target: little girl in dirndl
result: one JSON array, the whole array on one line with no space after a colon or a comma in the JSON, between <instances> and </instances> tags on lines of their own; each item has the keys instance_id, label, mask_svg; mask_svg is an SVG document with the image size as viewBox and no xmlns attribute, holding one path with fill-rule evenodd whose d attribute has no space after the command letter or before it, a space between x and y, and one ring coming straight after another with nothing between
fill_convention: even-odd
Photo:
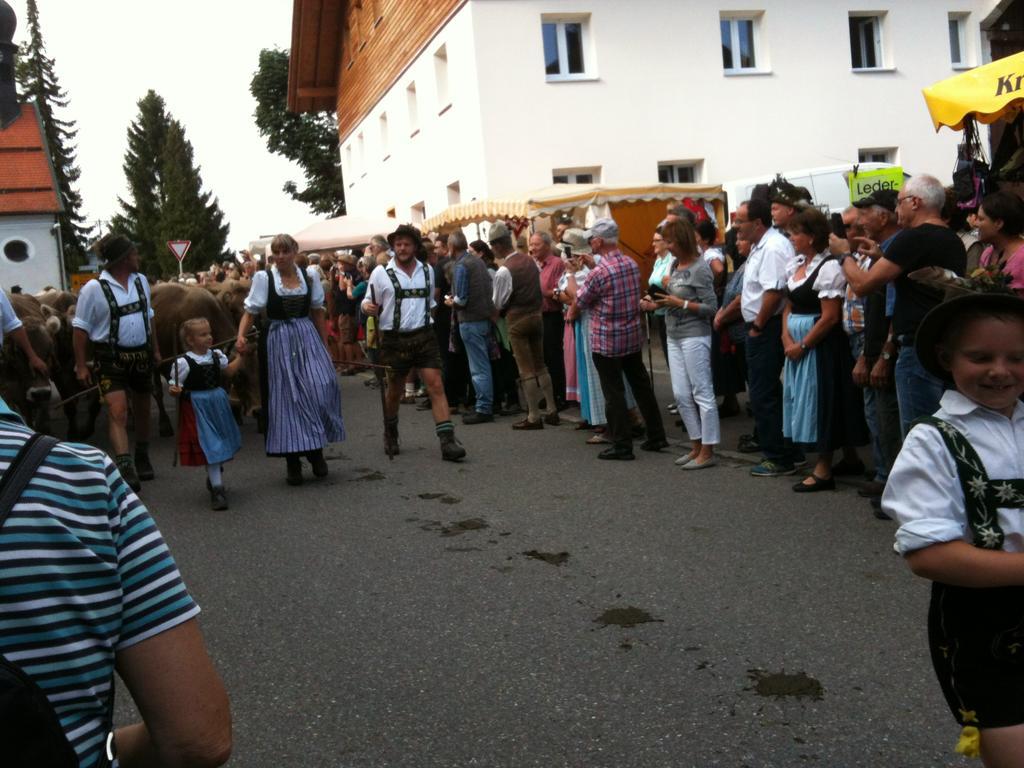
<instances>
[{"instance_id":1,"label":"little girl in dirndl","mask_svg":"<svg viewBox=\"0 0 1024 768\"><path fill-rule=\"evenodd\" d=\"M237 355L231 363L222 351L210 348L213 342L211 326L204 317L186 320L180 327L180 338L187 352L176 360L170 374L170 394L179 397L178 449L181 466L206 466L212 509L222 510L228 507L223 480L223 464L235 456L241 447L241 435L231 410L227 394L221 383L233 375L242 363L242 357Z\"/></svg>"}]
</instances>

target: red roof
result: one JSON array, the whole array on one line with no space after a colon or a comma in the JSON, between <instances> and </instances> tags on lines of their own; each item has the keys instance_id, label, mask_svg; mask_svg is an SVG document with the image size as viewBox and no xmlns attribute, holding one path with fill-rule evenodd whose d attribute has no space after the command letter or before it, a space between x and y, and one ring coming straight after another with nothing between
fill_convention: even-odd
<instances>
[{"instance_id":1,"label":"red roof","mask_svg":"<svg viewBox=\"0 0 1024 768\"><path fill-rule=\"evenodd\" d=\"M55 180L40 120L33 104L24 104L21 109L21 115L7 128L0 131L0 215L59 213L62 208L56 190Z\"/></svg>"}]
</instances>

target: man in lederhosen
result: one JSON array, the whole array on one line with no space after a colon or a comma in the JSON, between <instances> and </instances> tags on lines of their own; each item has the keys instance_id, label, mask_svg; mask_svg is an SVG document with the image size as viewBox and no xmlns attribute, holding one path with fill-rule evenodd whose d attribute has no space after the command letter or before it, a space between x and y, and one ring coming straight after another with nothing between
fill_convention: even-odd
<instances>
[{"instance_id":1,"label":"man in lederhosen","mask_svg":"<svg viewBox=\"0 0 1024 768\"><path fill-rule=\"evenodd\" d=\"M87 362L88 344L92 341L99 389L107 405L109 437L116 464L125 480L136 493L141 487L140 481L154 479L154 471L148 455L148 443L150 432L150 399L153 387L153 371L160 361L157 339L152 331L152 313L149 283L145 276L139 273L140 257L136 246L125 236L108 234L94 246L104 268L99 277L88 282L80 291L74 322L75 376L84 387L93 384L93 373ZM130 454L127 427L129 396L134 417L136 443L134 457Z\"/></svg>"},{"instance_id":2,"label":"man in lederhosen","mask_svg":"<svg viewBox=\"0 0 1024 768\"><path fill-rule=\"evenodd\" d=\"M377 266L370 277L366 300L362 304L363 313L379 317L380 363L389 367L385 420L385 446L390 456L398 452L398 413L406 375L415 368L427 389L443 460L458 461L466 455L466 451L456 439L442 380L440 352L433 328L432 312L436 305L434 281L431 266L417 257L426 256L419 231L411 225L400 225L387 239L395 255L386 266Z\"/></svg>"}]
</instances>

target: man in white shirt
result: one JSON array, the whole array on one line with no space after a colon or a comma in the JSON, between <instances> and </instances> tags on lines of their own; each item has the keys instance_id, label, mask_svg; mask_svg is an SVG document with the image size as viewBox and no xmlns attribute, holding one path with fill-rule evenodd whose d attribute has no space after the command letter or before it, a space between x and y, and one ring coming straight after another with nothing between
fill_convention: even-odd
<instances>
[{"instance_id":1,"label":"man in white shirt","mask_svg":"<svg viewBox=\"0 0 1024 768\"><path fill-rule=\"evenodd\" d=\"M792 246L780 232L772 227L772 215L770 205L762 200L750 200L742 204L737 211L734 222L741 237L753 243L746 264L742 293L739 298L741 312L748 329L748 336L745 346L748 370L750 404L754 413L758 441L765 459L751 471L754 476L765 477L793 474L795 470L792 448L782 437L782 394L780 378L785 358L781 336L788 263L793 251Z\"/></svg>"},{"instance_id":2,"label":"man in white shirt","mask_svg":"<svg viewBox=\"0 0 1024 768\"><path fill-rule=\"evenodd\" d=\"M398 414L405 378L414 367L427 389L444 460L457 461L463 459L467 452L456 439L441 375L440 351L433 329L432 313L435 307L433 271L428 263L419 230L410 225L400 225L387 239L395 255L385 266L377 266L370 276L366 299L361 303L365 315L377 317L380 342L380 363L389 368L385 408L385 447L390 457L398 453Z\"/></svg>"},{"instance_id":3,"label":"man in white shirt","mask_svg":"<svg viewBox=\"0 0 1024 768\"><path fill-rule=\"evenodd\" d=\"M153 389L154 371L160 360L157 340L151 326L153 314L148 280L139 271L140 257L136 246L125 236L108 234L95 245L104 268L99 277L88 282L81 290L73 323L76 379L85 387L93 385L93 372L87 362L88 345L92 343L100 392L107 404L109 436L116 464L130 487L137 492L141 489L141 480L153 479L155 474L148 456L148 443L150 432L150 399ZM129 393L134 417L136 442L134 460L129 450L127 427Z\"/></svg>"}]
</instances>

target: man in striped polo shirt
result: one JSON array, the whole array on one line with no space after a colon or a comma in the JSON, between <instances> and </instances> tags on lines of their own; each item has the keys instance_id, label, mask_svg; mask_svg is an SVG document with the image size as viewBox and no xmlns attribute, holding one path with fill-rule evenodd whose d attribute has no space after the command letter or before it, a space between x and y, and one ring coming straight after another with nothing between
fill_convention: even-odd
<instances>
[{"instance_id":1,"label":"man in striped polo shirt","mask_svg":"<svg viewBox=\"0 0 1024 768\"><path fill-rule=\"evenodd\" d=\"M196 618L200 610L184 586L175 563L151 517L104 452L83 444L57 443L39 468L0 529L0 654L20 667L46 694L82 767L101 766L110 728L114 665L146 721L116 729L110 750L116 750L125 765L220 765L227 761L231 747L230 713L226 693L207 653ZM32 433L0 397L0 478Z\"/></svg>"}]
</instances>

